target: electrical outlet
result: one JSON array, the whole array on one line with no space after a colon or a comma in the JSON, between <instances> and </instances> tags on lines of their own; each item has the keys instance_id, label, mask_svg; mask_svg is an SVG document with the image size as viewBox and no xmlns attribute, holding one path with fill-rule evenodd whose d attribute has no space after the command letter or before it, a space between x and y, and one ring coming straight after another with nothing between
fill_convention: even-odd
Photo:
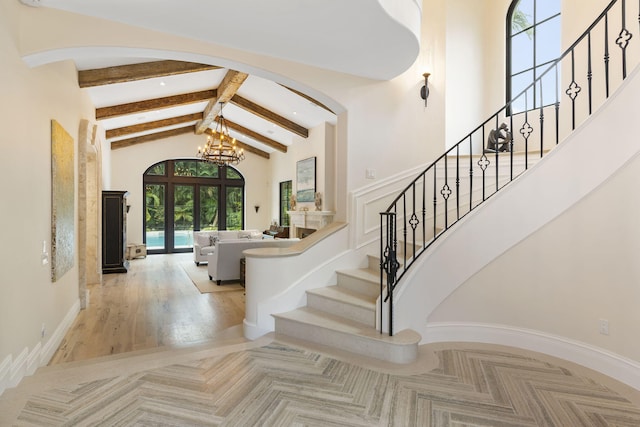
<instances>
[{"instance_id":1,"label":"electrical outlet","mask_svg":"<svg viewBox=\"0 0 640 427\"><path fill-rule=\"evenodd\" d=\"M607 335L609 335L609 324L608 320L604 319L600 319L599 322L599 330L600 334Z\"/></svg>"}]
</instances>

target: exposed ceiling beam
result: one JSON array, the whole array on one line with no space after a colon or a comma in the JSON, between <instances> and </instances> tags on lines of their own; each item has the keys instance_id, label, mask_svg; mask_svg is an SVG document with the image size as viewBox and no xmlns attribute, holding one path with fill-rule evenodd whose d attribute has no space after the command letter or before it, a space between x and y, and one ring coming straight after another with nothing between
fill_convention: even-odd
<instances>
[{"instance_id":1,"label":"exposed ceiling beam","mask_svg":"<svg viewBox=\"0 0 640 427\"><path fill-rule=\"evenodd\" d=\"M238 95L234 95L230 102L262 118L287 130L304 138L308 138L308 129L285 118Z\"/></svg>"},{"instance_id":2,"label":"exposed ceiling beam","mask_svg":"<svg viewBox=\"0 0 640 427\"><path fill-rule=\"evenodd\" d=\"M129 134L148 131L151 130L199 120L201 117L201 113L192 113L192 114L144 123L108 130L106 132L106 139L109 139Z\"/></svg>"},{"instance_id":3,"label":"exposed ceiling beam","mask_svg":"<svg viewBox=\"0 0 640 427\"><path fill-rule=\"evenodd\" d=\"M191 133L193 130L192 126L185 127L169 130L155 133L111 142L111 149L113 150L127 147L139 144L157 140L187 133Z\"/></svg>"},{"instance_id":4,"label":"exposed ceiling beam","mask_svg":"<svg viewBox=\"0 0 640 427\"><path fill-rule=\"evenodd\" d=\"M288 148L287 146L267 137L264 136L243 126L225 119L226 124L229 128L241 133L259 142L269 146L281 152L286 153Z\"/></svg>"},{"instance_id":5,"label":"exposed ceiling beam","mask_svg":"<svg viewBox=\"0 0 640 427\"><path fill-rule=\"evenodd\" d=\"M78 81L81 88L134 81L152 78L210 70L219 69L220 67L210 65L179 61L168 60L151 62L109 67L100 69L82 70L78 71Z\"/></svg>"},{"instance_id":6,"label":"exposed ceiling beam","mask_svg":"<svg viewBox=\"0 0 640 427\"><path fill-rule=\"evenodd\" d=\"M218 92L215 90L209 90L178 95L118 105L99 108L96 109L96 120L111 118L124 115L137 113L176 106L205 101L216 98Z\"/></svg>"},{"instance_id":7,"label":"exposed ceiling beam","mask_svg":"<svg viewBox=\"0 0 640 427\"><path fill-rule=\"evenodd\" d=\"M335 114L331 109L323 104L312 97L294 89L281 84L279 84L283 87L299 96L304 98L308 100L312 103L320 107L333 114Z\"/></svg>"},{"instance_id":8,"label":"exposed ceiling beam","mask_svg":"<svg viewBox=\"0 0 640 427\"><path fill-rule=\"evenodd\" d=\"M241 148L245 151L250 152L257 155L267 159L271 158L270 157L269 153L252 146L241 141L236 138L236 145L240 148ZM209 128L207 128L204 133L213 136L213 130Z\"/></svg>"},{"instance_id":9,"label":"exposed ceiling beam","mask_svg":"<svg viewBox=\"0 0 640 427\"><path fill-rule=\"evenodd\" d=\"M226 103L234 96L239 88L248 76L247 74L233 70L228 70L228 71L217 89L217 99L210 100L203 113L202 120L195 124L195 134L202 134L208 128L220 111L221 107L221 103Z\"/></svg>"}]
</instances>

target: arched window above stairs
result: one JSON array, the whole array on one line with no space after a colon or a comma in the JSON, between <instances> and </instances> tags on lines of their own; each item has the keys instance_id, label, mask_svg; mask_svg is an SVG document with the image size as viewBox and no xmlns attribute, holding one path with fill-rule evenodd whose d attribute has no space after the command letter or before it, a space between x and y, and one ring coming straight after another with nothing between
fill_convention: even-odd
<instances>
[{"instance_id":1,"label":"arched window above stairs","mask_svg":"<svg viewBox=\"0 0 640 427\"><path fill-rule=\"evenodd\" d=\"M506 46L506 57L507 71L506 94L508 102L520 93L545 71L549 65L561 55L561 0L514 0L509 7L506 20L507 35ZM538 91L534 96L526 99L522 98L511 106L512 113L516 113L537 108L555 102L558 94ZM548 91L553 91L554 85L546 85Z\"/></svg>"}]
</instances>

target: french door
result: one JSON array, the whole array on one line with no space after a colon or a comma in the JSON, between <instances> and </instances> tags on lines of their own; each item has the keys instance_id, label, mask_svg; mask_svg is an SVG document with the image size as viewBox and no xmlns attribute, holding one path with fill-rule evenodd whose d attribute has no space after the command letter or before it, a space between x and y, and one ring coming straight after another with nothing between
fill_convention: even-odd
<instances>
[{"instance_id":1,"label":"french door","mask_svg":"<svg viewBox=\"0 0 640 427\"><path fill-rule=\"evenodd\" d=\"M168 160L154 165L145 172L144 179L145 200L144 239L148 253L165 253L188 252L193 249L193 230L244 229L244 180L237 170L230 167L221 167L197 160Z\"/></svg>"}]
</instances>

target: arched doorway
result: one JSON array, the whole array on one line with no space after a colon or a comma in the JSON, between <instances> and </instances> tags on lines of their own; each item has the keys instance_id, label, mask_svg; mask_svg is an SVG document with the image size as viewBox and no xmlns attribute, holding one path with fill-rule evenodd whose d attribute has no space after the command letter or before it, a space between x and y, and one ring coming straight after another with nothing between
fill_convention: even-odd
<instances>
[{"instance_id":1,"label":"arched doorway","mask_svg":"<svg viewBox=\"0 0 640 427\"><path fill-rule=\"evenodd\" d=\"M148 253L163 253L190 252L193 247L193 230L211 230L240 229L244 228L244 205L245 181L239 171L230 166L220 166L200 160L186 159L160 161L148 168L143 175L144 197L144 239Z\"/></svg>"}]
</instances>

